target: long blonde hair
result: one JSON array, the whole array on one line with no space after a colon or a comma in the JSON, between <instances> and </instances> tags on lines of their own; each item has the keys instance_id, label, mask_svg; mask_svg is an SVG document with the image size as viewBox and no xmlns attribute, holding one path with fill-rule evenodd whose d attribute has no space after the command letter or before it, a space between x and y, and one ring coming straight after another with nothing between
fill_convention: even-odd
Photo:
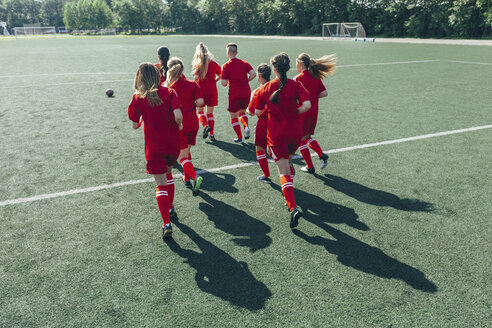
<instances>
[{"instance_id":1,"label":"long blonde hair","mask_svg":"<svg viewBox=\"0 0 492 328\"><path fill-rule=\"evenodd\" d=\"M146 98L148 101L150 106L152 107L160 105L164 102L162 100L159 96L157 91L160 83L160 77L159 70L150 62L140 64L135 77L134 84L135 93L141 98Z\"/></svg>"},{"instance_id":2,"label":"long blonde hair","mask_svg":"<svg viewBox=\"0 0 492 328\"><path fill-rule=\"evenodd\" d=\"M324 79L328 75L333 75L335 71L336 63L337 59L334 54L330 55L326 55L316 59L311 58L308 53L301 53L297 58L297 60L303 63L306 68L312 76L318 79Z\"/></svg>"},{"instance_id":3,"label":"long blonde hair","mask_svg":"<svg viewBox=\"0 0 492 328\"><path fill-rule=\"evenodd\" d=\"M165 86L168 87L176 82L182 76L184 69L184 65L181 59L177 57L174 57L170 58L167 65L168 65L167 77L166 79Z\"/></svg>"},{"instance_id":4,"label":"long blonde hair","mask_svg":"<svg viewBox=\"0 0 492 328\"><path fill-rule=\"evenodd\" d=\"M208 71L208 65L210 61L214 58L212 53L208 50L207 46L201 42L196 46L194 57L192 62L192 66L193 74L197 74L200 79L204 79Z\"/></svg>"}]
</instances>

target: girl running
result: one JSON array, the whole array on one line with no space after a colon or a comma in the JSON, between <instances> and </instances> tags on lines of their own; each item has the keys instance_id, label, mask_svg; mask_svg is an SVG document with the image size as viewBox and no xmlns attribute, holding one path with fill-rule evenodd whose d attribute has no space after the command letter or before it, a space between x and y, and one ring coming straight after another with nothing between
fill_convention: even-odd
<instances>
[{"instance_id":1,"label":"girl running","mask_svg":"<svg viewBox=\"0 0 492 328\"><path fill-rule=\"evenodd\" d=\"M209 136L211 141L215 141L214 132L214 119L213 112L214 108L218 103L218 95L216 83L220 78L221 74L221 68L213 59L213 55L201 41L197 46L192 64L193 68L192 70L195 81L198 82L204 98L204 104L206 107L206 116L204 111L205 107L197 107L199 119L204 128L202 137L205 139Z\"/></svg>"},{"instance_id":2,"label":"girl running","mask_svg":"<svg viewBox=\"0 0 492 328\"><path fill-rule=\"evenodd\" d=\"M164 45L157 49L158 59L159 59L159 63L154 64L157 69L159 70L160 76L160 83L162 84L164 83L166 79L167 69L167 63L169 59L170 55L169 48Z\"/></svg>"},{"instance_id":3,"label":"girl running","mask_svg":"<svg viewBox=\"0 0 492 328\"><path fill-rule=\"evenodd\" d=\"M270 184L271 182L269 167L265 152L267 145L267 136L268 114L266 111L257 116L259 117L255 125L255 136L254 143L256 147L256 154L259 165L263 172L263 176L257 176L259 181ZM258 80L260 84L260 87L253 91L250 102L248 107L247 114L253 116L255 111L254 106L259 91L262 85L263 85L270 81L271 69L267 64L260 64L257 69L258 75Z\"/></svg>"},{"instance_id":4,"label":"girl running","mask_svg":"<svg viewBox=\"0 0 492 328\"><path fill-rule=\"evenodd\" d=\"M156 182L156 199L163 221L162 234L164 239L172 235L172 227L170 221L170 210L174 196L174 184L167 183L172 177L172 168L179 155L179 129L183 118L178 97L174 91L160 85L160 75L158 69L150 63L142 63L137 71L134 83L135 92L128 108L129 119L133 122L133 128L138 129L144 121L145 155L147 162L147 173L153 175Z\"/></svg>"},{"instance_id":5,"label":"girl running","mask_svg":"<svg viewBox=\"0 0 492 328\"><path fill-rule=\"evenodd\" d=\"M318 116L318 105L319 99L328 96L327 91L322 82L325 77L334 73L336 64L336 59L334 55L324 56L318 59L313 59L307 53L302 53L297 58L297 69L300 74L295 77L295 80L301 82L304 87L308 90L312 107L309 111L301 115L303 134L300 147L300 152L307 166L301 168L302 171L314 174L315 171L308 146L316 152L321 162L320 168L323 169L327 166L328 155L323 152L317 141L313 138Z\"/></svg>"},{"instance_id":6,"label":"girl running","mask_svg":"<svg viewBox=\"0 0 492 328\"><path fill-rule=\"evenodd\" d=\"M308 93L301 83L295 81L287 78L287 72L290 68L290 59L286 53L281 53L271 58L271 62L276 76L274 80L263 85L258 92L254 107L256 115L261 115L265 107L268 114L267 139L269 149L273 158L276 162L282 187L282 191L291 214L290 227L294 228L298 225L298 221L302 214L297 208L294 195L293 180L290 166L290 162L299 145L302 135L302 128L299 114L308 111L311 106ZM301 104L300 108L297 104Z\"/></svg>"},{"instance_id":7,"label":"girl running","mask_svg":"<svg viewBox=\"0 0 492 328\"><path fill-rule=\"evenodd\" d=\"M181 104L181 109L183 116L183 128L180 132L179 146L180 150L178 160L182 167L184 172L184 178L185 184L191 177L192 181L192 186L193 196L197 196L200 191L200 186L202 182L202 177L196 174L194 167L192 163L190 150L192 145L196 144L196 137L199 127L196 111L196 107L202 107L204 103L200 88L197 83L186 79L183 75L184 66L182 61L178 57L174 57L168 60L168 68L165 86L175 90Z\"/></svg>"}]
</instances>

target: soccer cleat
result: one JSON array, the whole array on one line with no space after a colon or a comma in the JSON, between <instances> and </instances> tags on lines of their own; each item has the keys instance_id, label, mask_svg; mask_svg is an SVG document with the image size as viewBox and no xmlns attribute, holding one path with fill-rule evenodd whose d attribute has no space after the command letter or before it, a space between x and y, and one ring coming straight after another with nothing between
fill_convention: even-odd
<instances>
[{"instance_id":1,"label":"soccer cleat","mask_svg":"<svg viewBox=\"0 0 492 328\"><path fill-rule=\"evenodd\" d=\"M216 141L216 140L213 134L211 134L209 135L210 141L214 141L212 142Z\"/></svg>"},{"instance_id":2,"label":"soccer cleat","mask_svg":"<svg viewBox=\"0 0 492 328\"><path fill-rule=\"evenodd\" d=\"M290 228L294 228L298 226L298 220L302 217L302 213L296 208L293 208L291 212Z\"/></svg>"},{"instance_id":3,"label":"soccer cleat","mask_svg":"<svg viewBox=\"0 0 492 328\"><path fill-rule=\"evenodd\" d=\"M328 155L324 153L323 152L320 158L321 163L320 168L323 169L327 167L327 163Z\"/></svg>"},{"instance_id":4,"label":"soccer cleat","mask_svg":"<svg viewBox=\"0 0 492 328\"><path fill-rule=\"evenodd\" d=\"M262 182L269 184L271 183L271 178L269 177L265 177L263 174L262 176L258 176L257 179Z\"/></svg>"},{"instance_id":5,"label":"soccer cleat","mask_svg":"<svg viewBox=\"0 0 492 328\"><path fill-rule=\"evenodd\" d=\"M244 143L242 138L237 138L239 139L234 139L234 142L242 144Z\"/></svg>"},{"instance_id":6,"label":"soccer cleat","mask_svg":"<svg viewBox=\"0 0 492 328\"><path fill-rule=\"evenodd\" d=\"M250 137L250 130L248 126L244 128L244 137L245 139L249 139Z\"/></svg>"},{"instance_id":7,"label":"soccer cleat","mask_svg":"<svg viewBox=\"0 0 492 328\"><path fill-rule=\"evenodd\" d=\"M203 180L204 179L200 176L198 174L195 178L195 180L193 180L192 187L193 196L195 196L199 195L200 191L200 187Z\"/></svg>"},{"instance_id":8,"label":"soccer cleat","mask_svg":"<svg viewBox=\"0 0 492 328\"><path fill-rule=\"evenodd\" d=\"M306 172L312 174L316 173L315 172L315 168L314 167L312 168L307 168L306 166L302 166L304 167L301 167L301 171Z\"/></svg>"},{"instance_id":9,"label":"soccer cleat","mask_svg":"<svg viewBox=\"0 0 492 328\"><path fill-rule=\"evenodd\" d=\"M162 227L162 235L163 239L170 238L172 234L172 227L170 223L168 223Z\"/></svg>"},{"instance_id":10,"label":"soccer cleat","mask_svg":"<svg viewBox=\"0 0 492 328\"><path fill-rule=\"evenodd\" d=\"M173 205L169 210L169 214L170 218L175 217L176 215L176 213Z\"/></svg>"},{"instance_id":11,"label":"soccer cleat","mask_svg":"<svg viewBox=\"0 0 492 328\"><path fill-rule=\"evenodd\" d=\"M210 130L211 130L209 126L208 125L204 128L202 136L203 138L204 139L208 137Z\"/></svg>"},{"instance_id":12,"label":"soccer cleat","mask_svg":"<svg viewBox=\"0 0 492 328\"><path fill-rule=\"evenodd\" d=\"M192 185L191 181L189 180L184 180L184 185L187 187L191 187Z\"/></svg>"},{"instance_id":13,"label":"soccer cleat","mask_svg":"<svg viewBox=\"0 0 492 328\"><path fill-rule=\"evenodd\" d=\"M292 176L295 176L296 172L294 167L291 163L290 167L292 170Z\"/></svg>"}]
</instances>

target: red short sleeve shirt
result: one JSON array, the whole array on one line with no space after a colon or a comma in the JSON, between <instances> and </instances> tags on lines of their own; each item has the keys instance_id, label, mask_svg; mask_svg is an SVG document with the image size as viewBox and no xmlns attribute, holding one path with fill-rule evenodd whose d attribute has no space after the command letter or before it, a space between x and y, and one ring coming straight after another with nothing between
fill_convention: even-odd
<instances>
[{"instance_id":1,"label":"red short sleeve shirt","mask_svg":"<svg viewBox=\"0 0 492 328\"><path fill-rule=\"evenodd\" d=\"M216 77L217 76L221 77L221 68L215 61L211 60L208 65L207 73L204 78L202 81L202 79L198 79L198 83L201 89L204 96L212 96L216 94L217 94Z\"/></svg>"},{"instance_id":2,"label":"red short sleeve shirt","mask_svg":"<svg viewBox=\"0 0 492 328\"><path fill-rule=\"evenodd\" d=\"M314 77L310 74L308 70L305 70L297 76L296 75L295 80L301 83L309 93L309 99L311 102L311 109L304 114L308 115L316 115L317 117L318 112L319 94L326 89L324 85L321 80Z\"/></svg>"},{"instance_id":3,"label":"red short sleeve shirt","mask_svg":"<svg viewBox=\"0 0 492 328\"><path fill-rule=\"evenodd\" d=\"M198 123L198 119L196 114L196 110L195 101L203 96L199 85L195 82L185 79L183 75L180 79L170 86L171 88L175 90L178 96L179 100L181 104L181 109L183 116L183 131L194 131Z\"/></svg>"},{"instance_id":4,"label":"red short sleeve shirt","mask_svg":"<svg viewBox=\"0 0 492 328\"><path fill-rule=\"evenodd\" d=\"M260 110L264 110L263 111L260 115L257 116L260 118L267 118L268 116L268 114L265 109L266 109L265 106L261 108L255 108L255 105L257 101L258 93L261 87L262 86L260 86L251 93L251 97L250 102L248 106L249 111L253 112L254 113L256 109Z\"/></svg>"},{"instance_id":5,"label":"red short sleeve shirt","mask_svg":"<svg viewBox=\"0 0 492 328\"><path fill-rule=\"evenodd\" d=\"M180 103L174 90L163 87L159 87L158 92L159 97L162 99L163 103L160 105L152 107L146 98L141 98L134 94L128 108L128 116L131 121L138 123L142 116L144 123L145 149L145 155L147 161L159 158L163 155L179 153L179 128L175 121L173 110L180 108Z\"/></svg>"},{"instance_id":6,"label":"red short sleeve shirt","mask_svg":"<svg viewBox=\"0 0 492 328\"><path fill-rule=\"evenodd\" d=\"M222 70L221 79L228 80L229 82L229 98L245 98L249 99L251 91L249 84L248 77L248 73L253 69L251 65L246 61L236 58L230 60L222 66Z\"/></svg>"}]
</instances>

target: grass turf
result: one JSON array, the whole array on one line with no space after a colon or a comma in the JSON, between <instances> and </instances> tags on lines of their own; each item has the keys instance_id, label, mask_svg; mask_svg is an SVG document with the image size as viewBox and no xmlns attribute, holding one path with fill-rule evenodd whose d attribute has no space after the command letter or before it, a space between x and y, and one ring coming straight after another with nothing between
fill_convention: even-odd
<instances>
[{"instance_id":1,"label":"grass turf","mask_svg":"<svg viewBox=\"0 0 492 328\"><path fill-rule=\"evenodd\" d=\"M204 192L197 198L176 179L176 204L175 241L164 244L160 238L160 219L153 195L152 182L28 203L1 207L0 326L360 326L491 326L491 181L490 129L468 133L332 154L327 169L313 176L302 173L297 159L296 198L306 217L294 234L288 227L288 211L284 208L277 177L272 187L255 181L261 170L256 166L204 175ZM2 119L0 189L0 201L129 180L145 178L142 131L133 132L125 111L131 96L133 74L141 61L155 61L155 48L164 43L189 66L196 43L203 40L221 63L225 62L225 44L234 38L166 37L22 40L2 43L0 115ZM492 56L490 47L239 39L239 51L254 67L283 50L292 58L304 50L315 56L337 52L340 66L336 74L325 81L330 96L320 102L320 116L316 136L324 150L481 125L492 124L491 66L457 63L446 60L485 62ZM199 141L192 151L197 168L220 167L255 160L254 147L233 144L233 133L225 108L227 91L219 87L219 107L216 111L216 144ZM438 59L434 62L354 67L346 65ZM104 89L115 89L116 98L105 98Z\"/></svg>"}]
</instances>

